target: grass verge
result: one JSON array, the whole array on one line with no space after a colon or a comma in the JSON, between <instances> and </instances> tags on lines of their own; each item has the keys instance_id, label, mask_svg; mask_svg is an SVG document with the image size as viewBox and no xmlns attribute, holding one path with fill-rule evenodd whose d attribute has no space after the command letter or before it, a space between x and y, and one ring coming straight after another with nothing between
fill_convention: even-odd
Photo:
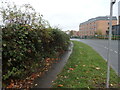
<instances>
[{"instance_id":1,"label":"grass verge","mask_svg":"<svg viewBox=\"0 0 120 90\"><path fill-rule=\"evenodd\" d=\"M106 76L107 64L105 60L95 51L92 48L85 44L77 41L73 41L74 44L73 51L69 59L62 72L58 75L56 80L53 83L53 88L105 88L106 86ZM111 69L110 74L110 87L113 88L117 88L118 86L118 77L115 72Z\"/></svg>"}]
</instances>

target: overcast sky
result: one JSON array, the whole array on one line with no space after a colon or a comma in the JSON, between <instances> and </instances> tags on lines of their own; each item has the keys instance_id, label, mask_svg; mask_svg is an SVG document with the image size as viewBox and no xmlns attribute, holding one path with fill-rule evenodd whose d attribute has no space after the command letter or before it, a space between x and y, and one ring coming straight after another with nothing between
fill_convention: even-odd
<instances>
[{"instance_id":1,"label":"overcast sky","mask_svg":"<svg viewBox=\"0 0 120 90\"><path fill-rule=\"evenodd\" d=\"M26 4L31 4L35 10L43 15L44 19L48 20L52 27L53 26L57 26L63 30L79 30L79 24L91 18L94 18L98 16L104 16L109 15L110 9L109 11L110 5L110 0L7 0L6 1L15 2L15 4L19 5ZM114 10L113 15L116 16L118 15L118 3L120 0L116 0L116 4L115 2L113 9ZM0 1L4 1L6 0L1 0Z\"/></svg>"}]
</instances>

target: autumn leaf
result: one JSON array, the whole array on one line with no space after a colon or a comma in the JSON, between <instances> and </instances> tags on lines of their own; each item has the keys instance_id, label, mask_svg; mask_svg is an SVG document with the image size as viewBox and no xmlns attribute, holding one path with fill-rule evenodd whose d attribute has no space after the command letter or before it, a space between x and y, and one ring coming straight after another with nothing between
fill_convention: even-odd
<instances>
[{"instance_id":1,"label":"autumn leaf","mask_svg":"<svg viewBox=\"0 0 120 90\"><path fill-rule=\"evenodd\" d=\"M7 44L3 44L4 48L6 45Z\"/></svg>"},{"instance_id":2,"label":"autumn leaf","mask_svg":"<svg viewBox=\"0 0 120 90\"><path fill-rule=\"evenodd\" d=\"M75 78L78 80L79 78L80 77Z\"/></svg>"},{"instance_id":3,"label":"autumn leaf","mask_svg":"<svg viewBox=\"0 0 120 90\"><path fill-rule=\"evenodd\" d=\"M34 85L37 86L37 84Z\"/></svg>"},{"instance_id":4,"label":"autumn leaf","mask_svg":"<svg viewBox=\"0 0 120 90\"><path fill-rule=\"evenodd\" d=\"M13 88L14 84L15 83L11 83L7 88Z\"/></svg>"},{"instance_id":5,"label":"autumn leaf","mask_svg":"<svg viewBox=\"0 0 120 90\"><path fill-rule=\"evenodd\" d=\"M53 58L51 58L51 60L56 60Z\"/></svg>"},{"instance_id":6,"label":"autumn leaf","mask_svg":"<svg viewBox=\"0 0 120 90\"><path fill-rule=\"evenodd\" d=\"M98 67L94 68L97 70L100 70L100 68Z\"/></svg>"},{"instance_id":7,"label":"autumn leaf","mask_svg":"<svg viewBox=\"0 0 120 90\"><path fill-rule=\"evenodd\" d=\"M113 86L113 84L110 84L110 86Z\"/></svg>"},{"instance_id":8,"label":"autumn leaf","mask_svg":"<svg viewBox=\"0 0 120 90\"><path fill-rule=\"evenodd\" d=\"M75 70L73 68L69 68L69 70Z\"/></svg>"},{"instance_id":9,"label":"autumn leaf","mask_svg":"<svg viewBox=\"0 0 120 90\"><path fill-rule=\"evenodd\" d=\"M30 53L33 51L29 50L27 51Z\"/></svg>"},{"instance_id":10,"label":"autumn leaf","mask_svg":"<svg viewBox=\"0 0 120 90\"><path fill-rule=\"evenodd\" d=\"M76 68L78 65L75 65Z\"/></svg>"},{"instance_id":11,"label":"autumn leaf","mask_svg":"<svg viewBox=\"0 0 120 90\"><path fill-rule=\"evenodd\" d=\"M67 77L68 76L64 76L65 80Z\"/></svg>"},{"instance_id":12,"label":"autumn leaf","mask_svg":"<svg viewBox=\"0 0 120 90\"><path fill-rule=\"evenodd\" d=\"M57 86L59 87L63 87L63 85L61 84L59 85Z\"/></svg>"},{"instance_id":13,"label":"autumn leaf","mask_svg":"<svg viewBox=\"0 0 120 90\"><path fill-rule=\"evenodd\" d=\"M47 57L46 62L48 62L52 59L48 58Z\"/></svg>"},{"instance_id":14,"label":"autumn leaf","mask_svg":"<svg viewBox=\"0 0 120 90\"><path fill-rule=\"evenodd\" d=\"M56 58L56 60L59 60L59 58Z\"/></svg>"},{"instance_id":15,"label":"autumn leaf","mask_svg":"<svg viewBox=\"0 0 120 90\"><path fill-rule=\"evenodd\" d=\"M49 64L51 63L46 63L47 66L51 65Z\"/></svg>"},{"instance_id":16,"label":"autumn leaf","mask_svg":"<svg viewBox=\"0 0 120 90\"><path fill-rule=\"evenodd\" d=\"M84 68L86 65L83 65Z\"/></svg>"},{"instance_id":17,"label":"autumn leaf","mask_svg":"<svg viewBox=\"0 0 120 90\"><path fill-rule=\"evenodd\" d=\"M71 70L67 70L68 74L70 71Z\"/></svg>"}]
</instances>

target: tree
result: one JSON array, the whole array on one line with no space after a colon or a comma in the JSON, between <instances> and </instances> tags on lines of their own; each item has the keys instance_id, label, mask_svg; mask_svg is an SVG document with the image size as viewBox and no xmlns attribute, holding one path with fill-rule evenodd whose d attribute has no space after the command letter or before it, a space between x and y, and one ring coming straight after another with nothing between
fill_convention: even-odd
<instances>
[{"instance_id":1,"label":"tree","mask_svg":"<svg viewBox=\"0 0 120 90\"><path fill-rule=\"evenodd\" d=\"M42 29L40 28L50 27L50 25L48 21L43 19L43 15L42 15L38 13L36 13L35 9L29 4L25 4L19 7L14 4L14 3L11 5L8 3L1 2L3 3L3 5L0 9L0 12L3 20L3 24L7 26L9 26L14 24L29 25L33 27L31 28L38 28Z\"/></svg>"},{"instance_id":2,"label":"tree","mask_svg":"<svg viewBox=\"0 0 120 90\"><path fill-rule=\"evenodd\" d=\"M74 31L72 29L70 32L70 36L73 36L74 35Z\"/></svg>"}]
</instances>

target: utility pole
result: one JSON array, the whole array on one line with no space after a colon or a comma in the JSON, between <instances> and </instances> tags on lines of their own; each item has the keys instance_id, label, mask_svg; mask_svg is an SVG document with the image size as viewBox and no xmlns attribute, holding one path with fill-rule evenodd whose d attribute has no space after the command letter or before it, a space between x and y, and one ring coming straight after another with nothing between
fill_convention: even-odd
<instances>
[{"instance_id":1,"label":"utility pole","mask_svg":"<svg viewBox=\"0 0 120 90\"><path fill-rule=\"evenodd\" d=\"M108 46L108 50L107 63L107 77L106 88L109 88L109 84L110 76L110 49L111 45L112 31L112 18L113 8L113 4L117 1L115 0L111 0L110 5L110 15L109 28L109 37Z\"/></svg>"}]
</instances>

